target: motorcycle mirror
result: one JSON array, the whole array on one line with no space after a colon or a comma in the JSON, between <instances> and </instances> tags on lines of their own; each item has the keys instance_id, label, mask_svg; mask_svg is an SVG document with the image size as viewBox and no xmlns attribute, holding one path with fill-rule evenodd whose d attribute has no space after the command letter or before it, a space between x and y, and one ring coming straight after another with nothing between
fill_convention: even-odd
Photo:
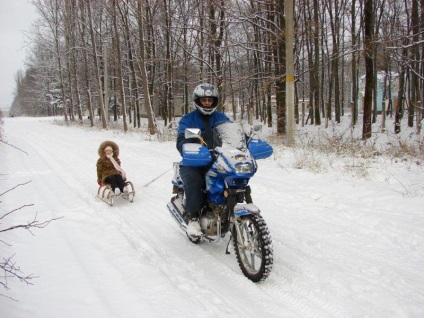
<instances>
[{"instance_id":1,"label":"motorcycle mirror","mask_svg":"<svg viewBox=\"0 0 424 318\"><path fill-rule=\"evenodd\" d=\"M188 128L186 129L185 130L185 138L188 139L201 139L201 130L197 128Z\"/></svg>"},{"instance_id":2,"label":"motorcycle mirror","mask_svg":"<svg viewBox=\"0 0 424 318\"><path fill-rule=\"evenodd\" d=\"M251 139L257 139L258 137L257 138L258 132L259 134L262 130L262 126L261 124L258 124L251 126L250 135L250 139L249 137L248 143L249 143Z\"/></svg>"}]
</instances>

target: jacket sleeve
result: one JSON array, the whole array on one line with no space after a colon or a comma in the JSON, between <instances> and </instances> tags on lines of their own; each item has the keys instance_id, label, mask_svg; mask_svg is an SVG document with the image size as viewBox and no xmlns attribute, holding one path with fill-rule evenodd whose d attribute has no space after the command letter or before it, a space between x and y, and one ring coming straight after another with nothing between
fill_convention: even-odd
<instances>
[{"instance_id":1,"label":"jacket sleeve","mask_svg":"<svg viewBox=\"0 0 424 318\"><path fill-rule=\"evenodd\" d=\"M97 161L96 165L97 169L97 180L101 180L102 178L102 165L100 157Z\"/></svg>"},{"instance_id":2,"label":"jacket sleeve","mask_svg":"<svg viewBox=\"0 0 424 318\"><path fill-rule=\"evenodd\" d=\"M177 149L182 156L182 149L183 143L184 145L187 141L187 139L185 139L184 134L184 133L179 133L177 137L177 141L176 145Z\"/></svg>"}]
</instances>

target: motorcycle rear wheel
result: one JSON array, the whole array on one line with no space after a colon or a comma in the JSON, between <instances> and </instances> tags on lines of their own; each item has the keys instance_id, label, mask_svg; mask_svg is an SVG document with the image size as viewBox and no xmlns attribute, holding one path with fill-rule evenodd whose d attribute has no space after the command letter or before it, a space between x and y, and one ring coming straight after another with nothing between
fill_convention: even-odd
<instances>
[{"instance_id":1,"label":"motorcycle rear wheel","mask_svg":"<svg viewBox=\"0 0 424 318\"><path fill-rule=\"evenodd\" d=\"M237 259L240 267L243 273L246 277L254 282L264 281L268 277L271 272L273 264L273 253L272 242L267 225L261 215L257 214L252 214L244 216L237 220L238 224L233 226L233 241ZM240 230L241 242L236 230L234 226L238 226Z\"/></svg>"}]
</instances>

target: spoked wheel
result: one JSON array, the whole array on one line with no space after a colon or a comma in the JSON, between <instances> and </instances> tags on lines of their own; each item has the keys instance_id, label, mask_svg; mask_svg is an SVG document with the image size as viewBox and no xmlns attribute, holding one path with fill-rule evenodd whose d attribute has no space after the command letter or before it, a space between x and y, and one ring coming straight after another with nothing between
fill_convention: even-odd
<instances>
[{"instance_id":1,"label":"spoked wheel","mask_svg":"<svg viewBox=\"0 0 424 318\"><path fill-rule=\"evenodd\" d=\"M236 223L233 228L233 240L237 258L240 267L243 273L246 277L254 282L257 282L265 280L271 272L273 263L273 253L272 242L267 225L260 214L252 214L236 219Z\"/></svg>"}]
</instances>

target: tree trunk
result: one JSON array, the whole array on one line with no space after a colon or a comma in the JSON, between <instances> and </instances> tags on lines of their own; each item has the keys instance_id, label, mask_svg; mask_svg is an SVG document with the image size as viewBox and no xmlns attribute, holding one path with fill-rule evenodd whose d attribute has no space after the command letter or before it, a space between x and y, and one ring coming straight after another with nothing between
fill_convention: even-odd
<instances>
[{"instance_id":1,"label":"tree trunk","mask_svg":"<svg viewBox=\"0 0 424 318\"><path fill-rule=\"evenodd\" d=\"M413 35L412 38L414 44L411 49L411 65L413 70L411 73L411 97L408 118L408 127L414 127L414 118L416 125L416 132L419 133L420 131L420 126L421 116L419 100L420 95L419 86L419 78L420 70L419 61L420 57L419 46L419 34L420 30L419 11L418 0L412 0L411 20L412 32ZM423 45L421 43L421 49L423 49Z\"/></svg>"},{"instance_id":2,"label":"tree trunk","mask_svg":"<svg viewBox=\"0 0 424 318\"><path fill-rule=\"evenodd\" d=\"M103 129L108 129L107 117L106 116L104 104L102 87L100 74L98 62L98 55L96 41L94 31L93 23L93 19L91 11L91 2L87 1L88 16L89 20L89 24L91 36L91 40L93 57L95 73L98 92L99 98L99 106L101 114L102 123Z\"/></svg>"},{"instance_id":3,"label":"tree trunk","mask_svg":"<svg viewBox=\"0 0 424 318\"><path fill-rule=\"evenodd\" d=\"M69 91L69 102L70 100L69 110L70 120L75 122L74 106L74 102L75 88L73 84L72 78L71 55L73 49L71 46L71 39L70 41L71 33L71 25L70 18L71 14L68 0L65 2L64 17L64 29L65 35L64 33L65 40L66 52L65 56L67 72Z\"/></svg>"},{"instance_id":4,"label":"tree trunk","mask_svg":"<svg viewBox=\"0 0 424 318\"><path fill-rule=\"evenodd\" d=\"M313 69L314 76L313 80L314 102L313 108L314 112L315 125L320 125L321 123L320 111L319 109L321 99L320 98L320 85L319 81L320 75L320 48L319 50L320 45L319 41L320 37L320 32L319 25L320 27L318 11L319 5L319 0L313 0L313 8L314 14L313 18L314 24L314 47L315 51L314 62L314 71Z\"/></svg>"},{"instance_id":5,"label":"tree trunk","mask_svg":"<svg viewBox=\"0 0 424 318\"><path fill-rule=\"evenodd\" d=\"M128 131L126 103L126 98L125 93L123 76L122 69L123 69L122 62L121 46L117 24L117 14L116 7L117 5L116 0L113 0L113 25L115 33L115 40L117 55L117 65L119 85L120 90L121 102L121 112L123 119L124 132ZM107 61L104 62L107 63ZM104 84L107 85L107 83Z\"/></svg>"},{"instance_id":6,"label":"tree trunk","mask_svg":"<svg viewBox=\"0 0 424 318\"><path fill-rule=\"evenodd\" d=\"M139 83L134 63L134 55L133 50L134 52L133 45L131 39L131 32L129 22L129 15L128 17L129 11L127 7L123 13L121 9L121 15L124 22L125 32L126 41L128 49L128 54L130 70L130 81L134 87L132 87L135 97L134 120L133 126L139 128L141 127L141 115L140 108L139 87Z\"/></svg>"},{"instance_id":7,"label":"tree trunk","mask_svg":"<svg viewBox=\"0 0 424 318\"><path fill-rule=\"evenodd\" d=\"M140 47L140 64L142 79L144 98L144 103L148 118L148 125L150 134L153 135L157 132L157 126L153 110L151 104L149 91L147 74L145 64L145 54L144 49L145 45L144 42L143 19L143 0L138 0L138 24Z\"/></svg>"},{"instance_id":8,"label":"tree trunk","mask_svg":"<svg viewBox=\"0 0 424 318\"><path fill-rule=\"evenodd\" d=\"M284 20L284 4L278 0L274 0L276 1L274 5L277 16L274 16L274 13L270 11L270 15L269 20L272 21L276 20L277 22L272 37L272 51L274 62L274 67L275 69L274 74L275 78L276 100L277 131L278 134L284 135L286 132L286 109L285 98L286 94L284 77L285 73L285 67L284 63L285 59L285 46L283 34L285 33Z\"/></svg>"},{"instance_id":9,"label":"tree trunk","mask_svg":"<svg viewBox=\"0 0 424 318\"><path fill-rule=\"evenodd\" d=\"M372 101L373 97L374 81L373 74L374 70L372 41L373 31L373 21L374 17L373 12L373 0L365 0L365 9L364 13L365 21L365 27L364 50L365 68L366 72L365 76L365 88L364 105L363 124L362 139L366 140L370 138L371 136L372 125L371 121Z\"/></svg>"},{"instance_id":10,"label":"tree trunk","mask_svg":"<svg viewBox=\"0 0 424 318\"><path fill-rule=\"evenodd\" d=\"M79 24L79 29L81 40L83 47L83 53L84 67L83 65L84 72L85 88L86 88L88 108L89 113L90 125L92 128L94 125L94 116L92 104L90 85L89 78L89 74L88 53L88 49L86 43L86 37L85 33L86 23L85 18L84 1L81 1L80 4L81 17L80 18L81 22Z\"/></svg>"},{"instance_id":11,"label":"tree trunk","mask_svg":"<svg viewBox=\"0 0 424 318\"><path fill-rule=\"evenodd\" d=\"M352 72L351 77L352 81L351 92L351 102L352 106L351 125L353 128L356 124L358 119L358 87L357 64L357 46L356 25L355 27L356 21L356 0L352 0L351 11L351 19L352 53L352 61L351 70Z\"/></svg>"},{"instance_id":12,"label":"tree trunk","mask_svg":"<svg viewBox=\"0 0 424 318\"><path fill-rule=\"evenodd\" d=\"M165 59L166 67L165 72L164 95L164 100L162 106L162 117L164 120L164 125L167 126L168 120L171 121L173 113L172 110L172 69L171 46L171 28L170 5L171 5L169 0L163 0L165 12L165 28L166 32L164 36L165 36L165 40L166 52Z\"/></svg>"},{"instance_id":13,"label":"tree trunk","mask_svg":"<svg viewBox=\"0 0 424 318\"><path fill-rule=\"evenodd\" d=\"M64 77L62 67L61 53L59 39L59 21L58 17L59 13L57 0L55 0L55 10L53 14L54 14L54 37L55 45L57 60L59 71L59 76L61 89L62 99L63 112L66 124L67 122L68 124L67 104L67 100L66 96L65 89Z\"/></svg>"}]
</instances>

